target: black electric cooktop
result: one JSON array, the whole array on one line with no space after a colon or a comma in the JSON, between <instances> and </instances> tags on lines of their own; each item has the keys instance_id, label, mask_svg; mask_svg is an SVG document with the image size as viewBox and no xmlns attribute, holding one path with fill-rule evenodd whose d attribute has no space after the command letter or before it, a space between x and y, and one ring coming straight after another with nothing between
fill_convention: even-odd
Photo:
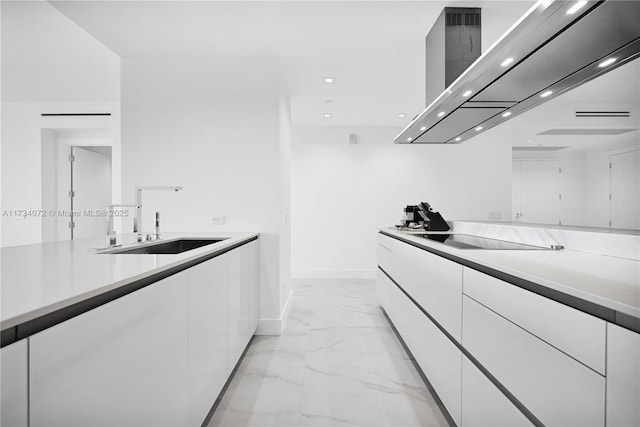
<instances>
[{"instance_id":1,"label":"black electric cooktop","mask_svg":"<svg viewBox=\"0 0 640 427\"><path fill-rule=\"evenodd\" d=\"M538 246L487 238L464 234L415 234L415 236L439 242L445 245L461 249L475 249L498 250L546 250L550 248Z\"/></svg>"}]
</instances>

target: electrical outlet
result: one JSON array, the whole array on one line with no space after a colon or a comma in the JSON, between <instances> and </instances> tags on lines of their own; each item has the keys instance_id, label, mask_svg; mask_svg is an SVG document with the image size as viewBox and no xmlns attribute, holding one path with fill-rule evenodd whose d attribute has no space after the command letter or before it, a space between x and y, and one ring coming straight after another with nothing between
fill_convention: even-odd
<instances>
[{"instance_id":1,"label":"electrical outlet","mask_svg":"<svg viewBox=\"0 0 640 427\"><path fill-rule=\"evenodd\" d=\"M210 219L210 224L215 225L225 224L226 220L226 218L223 214L222 216L211 216Z\"/></svg>"},{"instance_id":2,"label":"electrical outlet","mask_svg":"<svg viewBox=\"0 0 640 427\"><path fill-rule=\"evenodd\" d=\"M501 220L502 218L501 212L499 211L489 211L488 214L488 219L491 220Z\"/></svg>"}]
</instances>

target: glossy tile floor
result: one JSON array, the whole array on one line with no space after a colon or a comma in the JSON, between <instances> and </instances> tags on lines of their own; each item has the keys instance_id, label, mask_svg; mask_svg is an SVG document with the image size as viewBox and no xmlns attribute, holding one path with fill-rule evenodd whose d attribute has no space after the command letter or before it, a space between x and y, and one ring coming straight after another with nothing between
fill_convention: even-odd
<instances>
[{"instance_id":1,"label":"glossy tile floor","mask_svg":"<svg viewBox=\"0 0 640 427\"><path fill-rule=\"evenodd\" d=\"M280 336L257 336L254 340L208 426L395 426L447 426L445 420L376 302L375 280L295 280L292 305L285 332Z\"/></svg>"}]
</instances>

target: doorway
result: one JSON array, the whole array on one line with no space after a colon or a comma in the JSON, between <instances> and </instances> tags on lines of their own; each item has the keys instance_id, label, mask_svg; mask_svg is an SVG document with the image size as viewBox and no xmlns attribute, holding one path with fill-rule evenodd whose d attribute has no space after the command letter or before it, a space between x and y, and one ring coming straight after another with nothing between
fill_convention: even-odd
<instances>
[{"instance_id":1,"label":"doorway","mask_svg":"<svg viewBox=\"0 0 640 427\"><path fill-rule=\"evenodd\" d=\"M561 224L560 211L560 163L556 160L514 160L512 176L512 213L513 221L530 223L549 224Z\"/></svg>"},{"instance_id":2,"label":"doorway","mask_svg":"<svg viewBox=\"0 0 640 427\"><path fill-rule=\"evenodd\" d=\"M42 130L42 208L50 214L42 220L42 241L70 240L104 236L106 232L106 218L103 213L107 205L111 203L112 161L112 152L111 141L107 133L100 131Z\"/></svg>"},{"instance_id":3,"label":"doorway","mask_svg":"<svg viewBox=\"0 0 640 427\"><path fill-rule=\"evenodd\" d=\"M610 208L609 212L610 216L609 226L612 228L623 229L632 229L636 230L640 229L640 150L634 150L610 155L609 171L610 175L610 189L609 204Z\"/></svg>"}]
</instances>

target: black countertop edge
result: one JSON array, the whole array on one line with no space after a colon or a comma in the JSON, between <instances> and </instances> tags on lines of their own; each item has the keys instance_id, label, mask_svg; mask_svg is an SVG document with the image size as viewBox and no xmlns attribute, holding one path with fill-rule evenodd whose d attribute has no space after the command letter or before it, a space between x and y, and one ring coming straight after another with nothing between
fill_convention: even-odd
<instances>
[{"instance_id":1,"label":"black countertop edge","mask_svg":"<svg viewBox=\"0 0 640 427\"><path fill-rule=\"evenodd\" d=\"M249 243L259 239L257 235L245 240L240 241L228 247L208 253L191 260L124 285L54 311L5 329L0 332L1 347L4 347L91 310L129 294L192 267L216 257Z\"/></svg>"},{"instance_id":2,"label":"black countertop edge","mask_svg":"<svg viewBox=\"0 0 640 427\"><path fill-rule=\"evenodd\" d=\"M442 257L457 263L514 285L596 317L637 333L640 333L640 319L635 317L578 297L548 287L504 272L437 249L420 244L383 231L381 229L380 233L386 236Z\"/></svg>"}]
</instances>

